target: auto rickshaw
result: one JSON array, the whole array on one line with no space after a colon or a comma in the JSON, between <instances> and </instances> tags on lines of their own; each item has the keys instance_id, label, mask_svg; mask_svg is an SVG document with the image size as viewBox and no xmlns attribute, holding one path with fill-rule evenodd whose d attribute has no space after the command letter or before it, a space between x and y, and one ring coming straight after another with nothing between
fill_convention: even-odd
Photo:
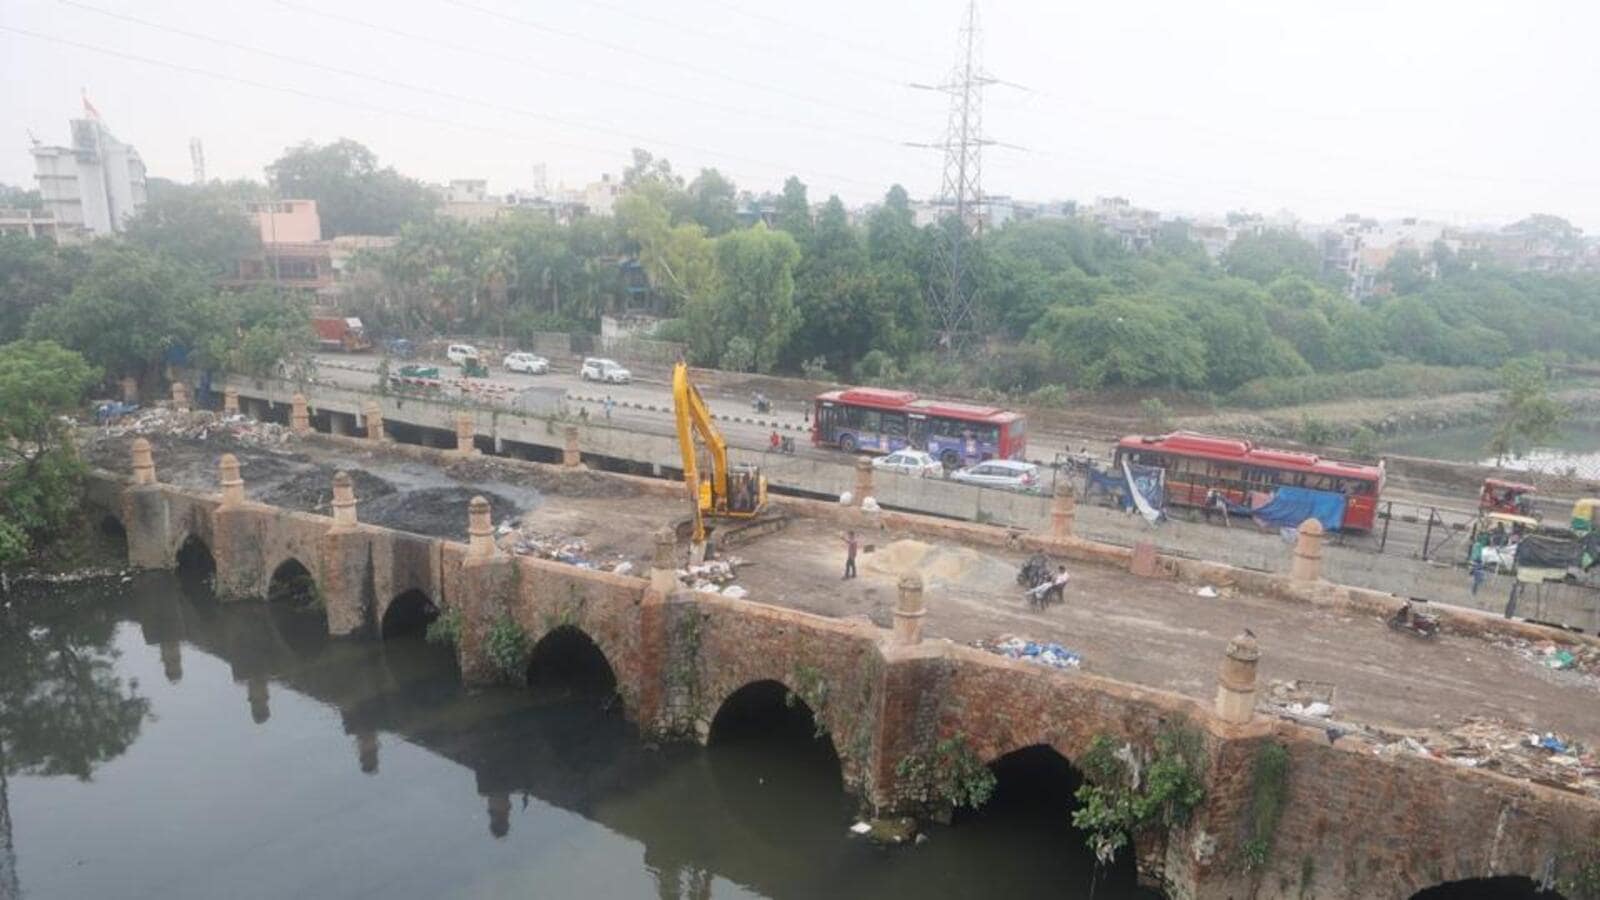
<instances>
[{"instance_id":1,"label":"auto rickshaw","mask_svg":"<svg viewBox=\"0 0 1600 900\"><path fill-rule=\"evenodd\" d=\"M1509 572L1514 570L1515 547L1524 536L1539 531L1540 521L1530 516L1492 511L1483 514L1474 522L1467 542L1469 563L1480 561L1493 572Z\"/></svg>"},{"instance_id":2,"label":"auto rickshaw","mask_svg":"<svg viewBox=\"0 0 1600 900\"><path fill-rule=\"evenodd\" d=\"M1527 484L1507 481L1495 478L1486 478L1483 482L1479 504L1479 512L1483 514L1497 512L1523 516L1534 516L1534 511L1530 495L1537 492L1537 487Z\"/></svg>"},{"instance_id":3,"label":"auto rickshaw","mask_svg":"<svg viewBox=\"0 0 1600 900\"><path fill-rule=\"evenodd\" d=\"M478 357L469 356L462 359L460 366L463 377L472 378L489 378L489 370L487 365L483 364Z\"/></svg>"},{"instance_id":4,"label":"auto rickshaw","mask_svg":"<svg viewBox=\"0 0 1600 900\"><path fill-rule=\"evenodd\" d=\"M1595 529L1596 519L1600 514L1600 498L1591 497L1577 500L1573 507L1570 527L1575 534L1582 536L1587 534Z\"/></svg>"}]
</instances>

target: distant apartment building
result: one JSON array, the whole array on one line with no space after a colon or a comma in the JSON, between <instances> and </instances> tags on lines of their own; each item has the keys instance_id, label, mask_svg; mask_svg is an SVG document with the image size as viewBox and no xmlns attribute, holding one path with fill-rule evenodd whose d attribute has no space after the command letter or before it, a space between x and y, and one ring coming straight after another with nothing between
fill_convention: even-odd
<instances>
[{"instance_id":1,"label":"distant apartment building","mask_svg":"<svg viewBox=\"0 0 1600 900\"><path fill-rule=\"evenodd\" d=\"M581 189L559 187L552 191L543 186L530 190L516 190L503 194L489 193L487 180L478 179L455 179L444 185L437 185L432 188L440 200L440 213L446 217L471 224L477 224L494 221L509 215L537 214L565 225L585 215L611 216L620 193L620 183L605 174L599 181L590 183Z\"/></svg>"},{"instance_id":2,"label":"distant apartment building","mask_svg":"<svg viewBox=\"0 0 1600 900\"><path fill-rule=\"evenodd\" d=\"M58 233L58 223L51 213L31 209L0 208L0 235L18 235L36 239L47 239L52 241L61 242Z\"/></svg>"},{"instance_id":3,"label":"distant apartment building","mask_svg":"<svg viewBox=\"0 0 1600 900\"><path fill-rule=\"evenodd\" d=\"M1092 205L1078 209L1080 216L1095 223L1118 240L1123 249L1132 252L1141 252L1152 246L1160 230L1161 218L1157 211L1134 207L1128 199L1121 197L1099 197Z\"/></svg>"},{"instance_id":4,"label":"distant apartment building","mask_svg":"<svg viewBox=\"0 0 1600 900\"><path fill-rule=\"evenodd\" d=\"M1459 237L1462 248L1470 254L1487 260L1497 266L1518 271L1549 272L1568 272L1584 270L1600 270L1600 253L1595 250L1595 242L1584 238L1582 230L1562 220L1548 216L1534 216L1494 231L1463 231Z\"/></svg>"},{"instance_id":5,"label":"distant apartment building","mask_svg":"<svg viewBox=\"0 0 1600 900\"><path fill-rule=\"evenodd\" d=\"M35 176L45 211L55 220L59 239L66 242L83 238L118 234L146 201L146 169L135 148L118 140L100 120L96 111L85 101L87 117L70 120L71 146L53 146L35 142L31 149L35 164Z\"/></svg>"},{"instance_id":6,"label":"distant apartment building","mask_svg":"<svg viewBox=\"0 0 1600 900\"><path fill-rule=\"evenodd\" d=\"M1428 278L1436 278L1439 270L1434 248L1442 246L1456 252L1462 245L1445 224L1412 217L1383 221L1349 213L1335 224L1314 231L1311 237L1321 253L1323 274L1343 276L1347 280L1347 294L1357 301L1385 295L1391 290L1384 277L1384 272L1397 254L1404 250L1415 251Z\"/></svg>"},{"instance_id":7,"label":"distant apartment building","mask_svg":"<svg viewBox=\"0 0 1600 900\"><path fill-rule=\"evenodd\" d=\"M307 199L283 199L246 204L246 211L255 223L260 239L259 249L239 260L234 276L223 279L224 286L242 288L266 285L306 291L323 298L334 296L352 258L360 251L393 246L398 238L385 236L342 235L328 240L321 239L320 215L315 201Z\"/></svg>"}]
</instances>

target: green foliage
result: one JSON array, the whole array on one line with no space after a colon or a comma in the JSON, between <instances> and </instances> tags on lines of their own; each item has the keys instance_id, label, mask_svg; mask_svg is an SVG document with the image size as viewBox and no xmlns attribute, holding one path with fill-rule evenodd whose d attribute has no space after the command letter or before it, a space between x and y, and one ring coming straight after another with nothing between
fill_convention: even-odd
<instances>
[{"instance_id":1,"label":"green foliage","mask_svg":"<svg viewBox=\"0 0 1600 900\"><path fill-rule=\"evenodd\" d=\"M742 335L738 335L729 339L721 352L719 363L720 367L727 370L739 372L750 372L755 366L756 350L752 341Z\"/></svg>"},{"instance_id":2,"label":"green foliage","mask_svg":"<svg viewBox=\"0 0 1600 900\"><path fill-rule=\"evenodd\" d=\"M43 209L43 203L41 193L36 189L25 189L0 182L0 208L24 209L37 211Z\"/></svg>"},{"instance_id":3,"label":"green foliage","mask_svg":"<svg viewBox=\"0 0 1600 900\"><path fill-rule=\"evenodd\" d=\"M832 381L836 378L829 368L826 357L822 356L816 356L801 362L801 373L804 378L814 381Z\"/></svg>"},{"instance_id":4,"label":"green foliage","mask_svg":"<svg viewBox=\"0 0 1600 900\"><path fill-rule=\"evenodd\" d=\"M1594 839L1588 847L1578 853L1564 854L1559 864L1560 873L1556 880L1559 891L1570 900L1600 900L1600 839Z\"/></svg>"},{"instance_id":5,"label":"green foliage","mask_svg":"<svg viewBox=\"0 0 1600 900\"><path fill-rule=\"evenodd\" d=\"M1096 735L1081 762L1087 780L1076 793L1079 808L1073 812L1073 825L1087 832L1087 843L1101 862L1107 862L1140 831L1153 828L1168 828L1186 823L1193 809L1205 798L1201 774L1205 764L1203 742L1199 733L1183 727L1167 727L1157 734L1154 754L1145 760L1132 745L1120 746L1107 735Z\"/></svg>"},{"instance_id":6,"label":"green foliage","mask_svg":"<svg viewBox=\"0 0 1600 900\"><path fill-rule=\"evenodd\" d=\"M267 168L268 178L278 197L288 199L308 198L316 201L324 239L346 234L369 235L390 235L398 233L405 224L430 218L437 202L431 191L420 182L401 175L392 168L379 168L375 153L349 138L323 145L308 142L289 149Z\"/></svg>"},{"instance_id":7,"label":"green foliage","mask_svg":"<svg viewBox=\"0 0 1600 900\"><path fill-rule=\"evenodd\" d=\"M978 759L967 743L965 735L959 733L938 741L931 752L910 754L896 764L897 786L902 799L927 806L940 806L979 808L992 796L996 783L994 773Z\"/></svg>"},{"instance_id":8,"label":"green foliage","mask_svg":"<svg viewBox=\"0 0 1600 900\"><path fill-rule=\"evenodd\" d=\"M1141 426L1146 434L1159 434L1169 432L1172 428L1172 420L1171 411L1167 404L1157 397L1149 397L1140 402Z\"/></svg>"},{"instance_id":9,"label":"green foliage","mask_svg":"<svg viewBox=\"0 0 1600 900\"><path fill-rule=\"evenodd\" d=\"M425 635L426 642L454 647L459 645L460 636L464 618L459 607L445 607L435 619L426 626Z\"/></svg>"},{"instance_id":10,"label":"green foliage","mask_svg":"<svg viewBox=\"0 0 1600 900\"><path fill-rule=\"evenodd\" d=\"M1500 461L1509 455L1519 455L1538 443L1554 437L1568 411L1551 397L1543 366L1533 359L1518 359L1506 363L1501 370L1503 396L1496 426L1491 436L1488 450Z\"/></svg>"},{"instance_id":11,"label":"green foliage","mask_svg":"<svg viewBox=\"0 0 1600 900\"><path fill-rule=\"evenodd\" d=\"M1350 439L1349 448L1353 455L1365 459L1370 459L1376 455L1378 438L1377 434L1368 426L1362 425L1355 430Z\"/></svg>"},{"instance_id":12,"label":"green foliage","mask_svg":"<svg viewBox=\"0 0 1600 900\"><path fill-rule=\"evenodd\" d=\"M71 448L62 416L74 410L99 376L80 356L49 341L17 341L0 347L0 527L0 567L21 562L35 542L61 533L79 510L83 465Z\"/></svg>"},{"instance_id":13,"label":"green foliage","mask_svg":"<svg viewBox=\"0 0 1600 900\"><path fill-rule=\"evenodd\" d=\"M84 251L76 247L58 248L51 242L14 234L0 234L0 302L0 343L12 341L24 336L29 317L38 309L52 303L69 294L76 279L87 266L88 258Z\"/></svg>"},{"instance_id":14,"label":"green foliage","mask_svg":"<svg viewBox=\"0 0 1600 900\"><path fill-rule=\"evenodd\" d=\"M1281 378L1264 378L1253 380L1228 393L1224 399L1227 405L1261 409L1362 398L1395 398L1417 396L1432 396L1459 392L1488 390L1500 385L1500 378L1492 371L1396 363L1373 369L1344 373L1330 373Z\"/></svg>"},{"instance_id":15,"label":"green foliage","mask_svg":"<svg viewBox=\"0 0 1600 900\"><path fill-rule=\"evenodd\" d=\"M1269 742L1262 745L1256 756L1252 776L1251 811L1250 819L1251 833L1244 846L1245 866L1247 870L1256 870L1265 865L1274 841L1277 827L1286 803L1290 758L1287 749L1279 743Z\"/></svg>"},{"instance_id":16,"label":"green foliage","mask_svg":"<svg viewBox=\"0 0 1600 900\"><path fill-rule=\"evenodd\" d=\"M1287 274L1314 279L1320 275L1321 257L1317 247L1291 231L1282 229L1267 229L1258 233L1242 235L1234 241L1223 255L1221 262L1223 269L1231 275L1251 280L1263 285Z\"/></svg>"},{"instance_id":17,"label":"green foliage","mask_svg":"<svg viewBox=\"0 0 1600 900\"><path fill-rule=\"evenodd\" d=\"M1206 381L1205 345L1172 306L1154 297L1122 297L1100 301L1087 307L1054 306L1045 312L1029 333L1049 347L1055 359L1069 371L1077 385L1090 388L1104 385L1201 387Z\"/></svg>"},{"instance_id":18,"label":"green foliage","mask_svg":"<svg viewBox=\"0 0 1600 900\"><path fill-rule=\"evenodd\" d=\"M1309 415L1302 415L1296 429L1296 437L1300 442L1316 447L1325 446L1334 440L1336 434L1332 426L1322 419Z\"/></svg>"},{"instance_id":19,"label":"green foliage","mask_svg":"<svg viewBox=\"0 0 1600 900\"><path fill-rule=\"evenodd\" d=\"M691 346L697 359L719 362L735 337L742 337L753 343L753 370L771 372L800 323L800 314L793 304L794 268L800 257L799 247L786 232L769 230L759 223L753 228L732 232L718 239L715 246L717 288L714 295L690 298L686 313L691 325Z\"/></svg>"},{"instance_id":20,"label":"green foliage","mask_svg":"<svg viewBox=\"0 0 1600 900\"><path fill-rule=\"evenodd\" d=\"M301 294L262 287L247 291L215 295L204 307L206 316L204 333L197 337L194 358L198 364L251 375L269 375L276 371L280 362L297 357L309 348L310 328L309 302Z\"/></svg>"},{"instance_id":21,"label":"green foliage","mask_svg":"<svg viewBox=\"0 0 1600 900\"><path fill-rule=\"evenodd\" d=\"M261 247L255 224L245 214L245 203L250 199L263 199L264 187L247 183L226 184L219 182L195 186L183 185L161 179L150 179L148 201L128 223L126 233L131 243L195 266L212 277L235 272L237 260Z\"/></svg>"},{"instance_id":22,"label":"green foliage","mask_svg":"<svg viewBox=\"0 0 1600 900\"><path fill-rule=\"evenodd\" d=\"M1061 384L1047 384L1036 389L1027 395L1030 403L1037 406L1052 407L1065 407L1068 403L1068 390Z\"/></svg>"},{"instance_id":23,"label":"green foliage","mask_svg":"<svg viewBox=\"0 0 1600 900\"><path fill-rule=\"evenodd\" d=\"M490 660L503 678L514 681L523 677L531 648L527 634L509 613L502 613L491 625L485 637L485 650Z\"/></svg>"},{"instance_id":24,"label":"green foliage","mask_svg":"<svg viewBox=\"0 0 1600 900\"><path fill-rule=\"evenodd\" d=\"M819 738L827 734L828 730L824 720L830 697L830 686L819 669L805 664L797 664L790 678L794 688L785 695L785 705L791 708L803 701L812 713L815 732L814 736Z\"/></svg>"}]
</instances>

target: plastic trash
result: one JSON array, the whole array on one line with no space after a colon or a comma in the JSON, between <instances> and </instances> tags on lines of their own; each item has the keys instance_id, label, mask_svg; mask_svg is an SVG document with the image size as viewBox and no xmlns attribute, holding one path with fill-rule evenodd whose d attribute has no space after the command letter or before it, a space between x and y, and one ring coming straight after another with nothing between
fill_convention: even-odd
<instances>
[{"instance_id":1,"label":"plastic trash","mask_svg":"<svg viewBox=\"0 0 1600 900\"><path fill-rule=\"evenodd\" d=\"M853 834L862 835L869 833L872 827L865 821L860 821L851 826L850 830Z\"/></svg>"},{"instance_id":2,"label":"plastic trash","mask_svg":"<svg viewBox=\"0 0 1600 900\"><path fill-rule=\"evenodd\" d=\"M723 596L735 599L745 599L748 595L748 590L736 584L729 584L720 591Z\"/></svg>"},{"instance_id":3,"label":"plastic trash","mask_svg":"<svg viewBox=\"0 0 1600 900\"><path fill-rule=\"evenodd\" d=\"M1553 669L1562 670L1573 668L1576 663L1576 659L1570 651L1566 650L1560 650L1547 656L1544 663L1548 667Z\"/></svg>"},{"instance_id":4,"label":"plastic trash","mask_svg":"<svg viewBox=\"0 0 1600 900\"><path fill-rule=\"evenodd\" d=\"M632 561L622 561L613 567L612 572L619 575L625 575L631 573L634 567Z\"/></svg>"},{"instance_id":5,"label":"plastic trash","mask_svg":"<svg viewBox=\"0 0 1600 900\"><path fill-rule=\"evenodd\" d=\"M841 506L850 506L854 500L853 493L849 491L844 491L839 497L839 502Z\"/></svg>"},{"instance_id":6,"label":"plastic trash","mask_svg":"<svg viewBox=\"0 0 1600 900\"><path fill-rule=\"evenodd\" d=\"M1566 753L1569 744L1552 734L1545 734L1538 742L1538 746L1556 753Z\"/></svg>"},{"instance_id":7,"label":"plastic trash","mask_svg":"<svg viewBox=\"0 0 1600 900\"><path fill-rule=\"evenodd\" d=\"M861 505L861 509L865 512L880 512L881 508L874 497L869 496L864 498Z\"/></svg>"},{"instance_id":8,"label":"plastic trash","mask_svg":"<svg viewBox=\"0 0 1600 900\"><path fill-rule=\"evenodd\" d=\"M1204 598L1215 598L1219 596L1218 590L1208 585L1207 586L1203 586L1196 591L1197 595Z\"/></svg>"}]
</instances>

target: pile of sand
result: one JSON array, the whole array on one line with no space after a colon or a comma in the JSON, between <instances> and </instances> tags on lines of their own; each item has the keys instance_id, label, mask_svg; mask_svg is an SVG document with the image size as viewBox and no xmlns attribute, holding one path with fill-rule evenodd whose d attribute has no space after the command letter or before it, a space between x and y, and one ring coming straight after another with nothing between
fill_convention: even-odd
<instances>
[{"instance_id":1,"label":"pile of sand","mask_svg":"<svg viewBox=\"0 0 1600 900\"><path fill-rule=\"evenodd\" d=\"M968 547L936 545L913 539L902 539L891 542L862 557L863 567L872 572L897 578L905 574L914 572L922 577L925 587L988 593L1000 592L1015 584L1017 565Z\"/></svg>"}]
</instances>

